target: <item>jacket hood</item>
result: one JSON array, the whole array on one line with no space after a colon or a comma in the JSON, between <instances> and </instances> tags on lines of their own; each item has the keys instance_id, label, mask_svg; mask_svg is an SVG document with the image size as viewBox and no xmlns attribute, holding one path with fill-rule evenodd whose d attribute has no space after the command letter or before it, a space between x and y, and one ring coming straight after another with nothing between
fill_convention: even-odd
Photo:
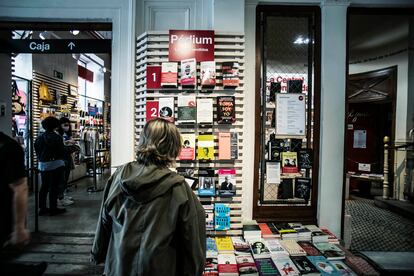
<instances>
[{"instance_id":1,"label":"jacket hood","mask_svg":"<svg viewBox=\"0 0 414 276\"><path fill-rule=\"evenodd\" d=\"M173 187L183 182L185 178L166 168L160 168L154 165L146 166L137 162L132 162L127 164L121 169L120 176L120 185L121 189L127 196L131 197L136 201L140 203L145 203L165 194Z\"/></svg>"}]
</instances>

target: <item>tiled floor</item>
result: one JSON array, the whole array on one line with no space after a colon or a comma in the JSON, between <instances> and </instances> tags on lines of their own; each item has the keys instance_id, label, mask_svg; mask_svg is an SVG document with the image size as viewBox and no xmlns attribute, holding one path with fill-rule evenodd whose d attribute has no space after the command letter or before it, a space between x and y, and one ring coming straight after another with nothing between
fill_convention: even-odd
<instances>
[{"instance_id":1,"label":"tiled floor","mask_svg":"<svg viewBox=\"0 0 414 276\"><path fill-rule=\"evenodd\" d=\"M354 251L414 251L414 218L411 220L400 216L390 211L376 207L374 204L374 200L359 198L352 200L347 200L345 205L346 213L351 215L352 225L352 237L350 250Z\"/></svg>"}]
</instances>

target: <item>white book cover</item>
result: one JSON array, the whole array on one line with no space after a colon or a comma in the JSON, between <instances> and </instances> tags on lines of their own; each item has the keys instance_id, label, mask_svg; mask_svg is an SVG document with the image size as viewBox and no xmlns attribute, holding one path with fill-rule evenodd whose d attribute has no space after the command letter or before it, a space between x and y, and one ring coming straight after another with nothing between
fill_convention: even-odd
<instances>
[{"instance_id":1,"label":"white book cover","mask_svg":"<svg viewBox=\"0 0 414 276\"><path fill-rule=\"evenodd\" d=\"M181 63L181 78L180 82L182 86L195 86L196 84L197 76L196 65L196 61L195 57L190 59L182 60Z\"/></svg>"},{"instance_id":2,"label":"white book cover","mask_svg":"<svg viewBox=\"0 0 414 276\"><path fill-rule=\"evenodd\" d=\"M159 117L171 122L174 122L174 97L162 97L164 98L159 98Z\"/></svg>"},{"instance_id":3,"label":"white book cover","mask_svg":"<svg viewBox=\"0 0 414 276\"><path fill-rule=\"evenodd\" d=\"M161 86L171 86L176 87L177 85L177 78L178 66L176 62L163 62L161 68Z\"/></svg>"},{"instance_id":4,"label":"white book cover","mask_svg":"<svg viewBox=\"0 0 414 276\"><path fill-rule=\"evenodd\" d=\"M273 261L281 275L298 276L301 274L293 262L289 257L286 258L272 258Z\"/></svg>"},{"instance_id":5,"label":"white book cover","mask_svg":"<svg viewBox=\"0 0 414 276\"><path fill-rule=\"evenodd\" d=\"M213 99L209 98L201 98L197 99L197 121L200 125L200 123L205 123L212 124L213 122Z\"/></svg>"},{"instance_id":6,"label":"white book cover","mask_svg":"<svg viewBox=\"0 0 414 276\"><path fill-rule=\"evenodd\" d=\"M270 252L272 256L281 257L286 256L284 257L289 257L289 254L282 245L281 245L279 240L275 239L265 239L265 243Z\"/></svg>"},{"instance_id":7,"label":"white book cover","mask_svg":"<svg viewBox=\"0 0 414 276\"><path fill-rule=\"evenodd\" d=\"M200 63L201 84L203 86L214 86L216 83L216 66L215 61L205 61Z\"/></svg>"}]
</instances>

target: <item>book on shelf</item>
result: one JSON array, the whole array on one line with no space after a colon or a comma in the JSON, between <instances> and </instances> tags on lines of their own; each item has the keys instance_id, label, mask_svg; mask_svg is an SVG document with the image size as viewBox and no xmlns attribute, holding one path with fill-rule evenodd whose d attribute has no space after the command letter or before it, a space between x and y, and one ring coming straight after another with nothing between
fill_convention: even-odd
<instances>
[{"instance_id":1,"label":"book on shelf","mask_svg":"<svg viewBox=\"0 0 414 276\"><path fill-rule=\"evenodd\" d=\"M286 250L289 254L291 256L306 256L306 251L294 240L281 240L280 242L281 244Z\"/></svg>"},{"instance_id":2,"label":"book on shelf","mask_svg":"<svg viewBox=\"0 0 414 276\"><path fill-rule=\"evenodd\" d=\"M197 101L197 123L200 124L212 124L213 122L213 99L209 98L198 98Z\"/></svg>"},{"instance_id":3,"label":"book on shelf","mask_svg":"<svg viewBox=\"0 0 414 276\"><path fill-rule=\"evenodd\" d=\"M278 190L277 197L279 199L292 199L294 198L293 187L293 179L288 178L283 178L278 186Z\"/></svg>"},{"instance_id":4,"label":"book on shelf","mask_svg":"<svg viewBox=\"0 0 414 276\"><path fill-rule=\"evenodd\" d=\"M193 133L183 133L181 134L182 142L182 146L179 157L180 160L194 160L195 158L195 134Z\"/></svg>"},{"instance_id":5,"label":"book on shelf","mask_svg":"<svg viewBox=\"0 0 414 276\"><path fill-rule=\"evenodd\" d=\"M235 123L236 119L235 114L235 97L233 96L218 96L217 99L217 123L220 124L231 124Z\"/></svg>"},{"instance_id":6,"label":"book on shelf","mask_svg":"<svg viewBox=\"0 0 414 276\"><path fill-rule=\"evenodd\" d=\"M231 226L230 208L230 204L220 203L215 203L215 211L214 215L215 223L215 230L219 231L223 231L230 230ZM231 238L230 241L232 243Z\"/></svg>"},{"instance_id":7,"label":"book on shelf","mask_svg":"<svg viewBox=\"0 0 414 276\"><path fill-rule=\"evenodd\" d=\"M327 275L333 275L338 276L342 274L323 256L307 256L307 257L312 263L320 272L322 276Z\"/></svg>"},{"instance_id":8,"label":"book on shelf","mask_svg":"<svg viewBox=\"0 0 414 276\"><path fill-rule=\"evenodd\" d=\"M218 254L218 252L216 242L214 238L208 237L206 239L206 258L217 258Z\"/></svg>"},{"instance_id":9,"label":"book on shelf","mask_svg":"<svg viewBox=\"0 0 414 276\"><path fill-rule=\"evenodd\" d=\"M258 276L258 271L254 260L250 253L249 255L237 256L236 255L236 259L239 275L242 276Z\"/></svg>"},{"instance_id":10,"label":"book on shelf","mask_svg":"<svg viewBox=\"0 0 414 276\"><path fill-rule=\"evenodd\" d=\"M284 257L286 258L272 258L273 261L280 273L282 275L299 276L300 274L299 270L298 270L293 262L289 257Z\"/></svg>"},{"instance_id":11,"label":"book on shelf","mask_svg":"<svg viewBox=\"0 0 414 276\"><path fill-rule=\"evenodd\" d=\"M231 133L229 132L219 132L218 135L218 159L221 160L231 160Z\"/></svg>"},{"instance_id":12,"label":"book on shelf","mask_svg":"<svg viewBox=\"0 0 414 276\"><path fill-rule=\"evenodd\" d=\"M205 276L218 276L218 261L217 257L211 258L207 257L205 263L204 271L202 275Z\"/></svg>"},{"instance_id":13,"label":"book on shelf","mask_svg":"<svg viewBox=\"0 0 414 276\"><path fill-rule=\"evenodd\" d=\"M281 83L279 82L272 82L270 83L269 92L269 101L271 102L275 102L276 95L277 93L281 93Z\"/></svg>"},{"instance_id":14,"label":"book on shelf","mask_svg":"<svg viewBox=\"0 0 414 276\"><path fill-rule=\"evenodd\" d=\"M287 93L302 93L303 80L288 80L287 83Z\"/></svg>"},{"instance_id":15,"label":"book on shelf","mask_svg":"<svg viewBox=\"0 0 414 276\"><path fill-rule=\"evenodd\" d=\"M268 161L266 161L266 183L271 184L280 184L281 182L281 175L280 162Z\"/></svg>"},{"instance_id":16,"label":"book on shelf","mask_svg":"<svg viewBox=\"0 0 414 276\"><path fill-rule=\"evenodd\" d=\"M282 173L288 174L291 173L298 173L297 156L297 152L282 152L281 156L282 158Z\"/></svg>"},{"instance_id":17,"label":"book on shelf","mask_svg":"<svg viewBox=\"0 0 414 276\"><path fill-rule=\"evenodd\" d=\"M199 185L198 194L200 197L207 196L215 196L215 178L214 171L215 170L211 169L200 168L198 172L199 180L198 178Z\"/></svg>"},{"instance_id":18,"label":"book on shelf","mask_svg":"<svg viewBox=\"0 0 414 276\"><path fill-rule=\"evenodd\" d=\"M180 124L188 124L188 123L192 124L196 122L197 116L196 96L194 95L179 95L177 101L177 123Z\"/></svg>"},{"instance_id":19,"label":"book on shelf","mask_svg":"<svg viewBox=\"0 0 414 276\"><path fill-rule=\"evenodd\" d=\"M161 66L161 86L164 87L177 87L177 78L178 66L176 62L163 62Z\"/></svg>"},{"instance_id":20,"label":"book on shelf","mask_svg":"<svg viewBox=\"0 0 414 276\"><path fill-rule=\"evenodd\" d=\"M302 169L312 169L313 163L313 150L311 149L302 149L298 151L298 158L299 168Z\"/></svg>"},{"instance_id":21,"label":"book on shelf","mask_svg":"<svg viewBox=\"0 0 414 276\"><path fill-rule=\"evenodd\" d=\"M216 82L216 65L215 61L204 61L200 63L201 87L211 87L215 86Z\"/></svg>"},{"instance_id":22,"label":"book on shelf","mask_svg":"<svg viewBox=\"0 0 414 276\"><path fill-rule=\"evenodd\" d=\"M272 238L273 239L265 239L265 242L269 250L272 257L280 257L282 258L289 257L289 254L284 247L280 244L280 240Z\"/></svg>"},{"instance_id":23,"label":"book on shelf","mask_svg":"<svg viewBox=\"0 0 414 276\"><path fill-rule=\"evenodd\" d=\"M357 274L343 262L339 260L333 260L329 262L342 274L340 275L347 276L356 276Z\"/></svg>"},{"instance_id":24,"label":"book on shelf","mask_svg":"<svg viewBox=\"0 0 414 276\"><path fill-rule=\"evenodd\" d=\"M217 249L220 254L227 253L233 253L234 251L234 249L231 237L229 236L216 236L215 239L217 247Z\"/></svg>"},{"instance_id":25,"label":"book on shelf","mask_svg":"<svg viewBox=\"0 0 414 276\"><path fill-rule=\"evenodd\" d=\"M235 255L238 256L251 255L251 251L249 243L245 241L242 237L236 236L232 236L234 237L231 237L233 244Z\"/></svg>"},{"instance_id":26,"label":"book on shelf","mask_svg":"<svg viewBox=\"0 0 414 276\"><path fill-rule=\"evenodd\" d=\"M291 259L295 265L298 269L301 275L311 276L315 276L320 275L320 272L319 271L311 261L305 256L294 256L296 257L291 257Z\"/></svg>"},{"instance_id":27,"label":"book on shelf","mask_svg":"<svg viewBox=\"0 0 414 276\"><path fill-rule=\"evenodd\" d=\"M233 160L238 159L238 133L234 132L231 132L231 159Z\"/></svg>"},{"instance_id":28,"label":"book on shelf","mask_svg":"<svg viewBox=\"0 0 414 276\"><path fill-rule=\"evenodd\" d=\"M260 239L256 240L249 241L251 248L251 250L255 259L265 258L269 258L271 256L270 253L270 252L265 243L264 240Z\"/></svg>"},{"instance_id":29,"label":"book on shelf","mask_svg":"<svg viewBox=\"0 0 414 276\"><path fill-rule=\"evenodd\" d=\"M311 178L297 177L295 180L294 197L303 199L307 202L310 198L311 192L311 187L312 183Z\"/></svg>"},{"instance_id":30,"label":"book on shelf","mask_svg":"<svg viewBox=\"0 0 414 276\"><path fill-rule=\"evenodd\" d=\"M288 139L289 149L290 152L299 152L302 148L302 139L298 139L292 138L293 139Z\"/></svg>"},{"instance_id":31,"label":"book on shelf","mask_svg":"<svg viewBox=\"0 0 414 276\"><path fill-rule=\"evenodd\" d=\"M239 86L239 64L236 62L224 62L223 61L222 66L223 88L224 87L235 87Z\"/></svg>"},{"instance_id":32,"label":"book on shelf","mask_svg":"<svg viewBox=\"0 0 414 276\"><path fill-rule=\"evenodd\" d=\"M327 242L323 242L319 243L314 243L314 246L329 260L338 260L345 259L345 252L335 244L334 244Z\"/></svg>"},{"instance_id":33,"label":"book on shelf","mask_svg":"<svg viewBox=\"0 0 414 276\"><path fill-rule=\"evenodd\" d=\"M222 197L232 197L236 195L236 170L234 169L218 169L219 186L220 184L219 195Z\"/></svg>"},{"instance_id":34,"label":"book on shelf","mask_svg":"<svg viewBox=\"0 0 414 276\"><path fill-rule=\"evenodd\" d=\"M198 160L214 160L214 135L210 134L200 134L198 137L198 147L197 154Z\"/></svg>"},{"instance_id":35,"label":"book on shelf","mask_svg":"<svg viewBox=\"0 0 414 276\"><path fill-rule=\"evenodd\" d=\"M235 255L233 254L219 254L218 257L218 271L220 276L238 276L239 274Z\"/></svg>"},{"instance_id":36,"label":"book on shelf","mask_svg":"<svg viewBox=\"0 0 414 276\"><path fill-rule=\"evenodd\" d=\"M263 258L261 259L255 259L255 263L257 268L258 268L259 274L261 276L279 276L281 275L278 270L271 258Z\"/></svg>"},{"instance_id":37,"label":"book on shelf","mask_svg":"<svg viewBox=\"0 0 414 276\"><path fill-rule=\"evenodd\" d=\"M198 179L196 178L195 177L194 168L188 167L178 167L176 170L178 174L183 176L186 182L193 190L197 188L198 183Z\"/></svg>"},{"instance_id":38,"label":"book on shelf","mask_svg":"<svg viewBox=\"0 0 414 276\"><path fill-rule=\"evenodd\" d=\"M153 119L158 118L159 114L159 102L157 101L147 101L146 104L146 120L147 122Z\"/></svg>"},{"instance_id":39,"label":"book on shelf","mask_svg":"<svg viewBox=\"0 0 414 276\"><path fill-rule=\"evenodd\" d=\"M205 209L206 221L206 230L208 231L212 231L215 229L214 212L214 204L209 204L207 205L203 205L204 211Z\"/></svg>"},{"instance_id":40,"label":"book on shelf","mask_svg":"<svg viewBox=\"0 0 414 276\"><path fill-rule=\"evenodd\" d=\"M181 61L181 75L180 82L182 86L195 86L197 82L196 58L192 58L190 59L186 59Z\"/></svg>"},{"instance_id":41,"label":"book on shelf","mask_svg":"<svg viewBox=\"0 0 414 276\"><path fill-rule=\"evenodd\" d=\"M175 121L174 114L174 97L161 97L163 98L159 98L159 117L164 119L170 122L174 122Z\"/></svg>"},{"instance_id":42,"label":"book on shelf","mask_svg":"<svg viewBox=\"0 0 414 276\"><path fill-rule=\"evenodd\" d=\"M300 246L305 250L307 255L310 256L321 256L322 254L313 244L313 243L306 241L298 241L299 246Z\"/></svg>"}]
</instances>

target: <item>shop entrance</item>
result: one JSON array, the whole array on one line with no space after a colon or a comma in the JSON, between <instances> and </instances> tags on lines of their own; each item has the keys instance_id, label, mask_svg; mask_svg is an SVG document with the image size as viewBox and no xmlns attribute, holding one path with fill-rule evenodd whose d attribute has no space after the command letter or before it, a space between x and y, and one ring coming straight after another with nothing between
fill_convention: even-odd
<instances>
[{"instance_id":1,"label":"shop entrance","mask_svg":"<svg viewBox=\"0 0 414 276\"><path fill-rule=\"evenodd\" d=\"M46 23L4 22L0 25L2 29L2 42L10 58L12 92L10 101L11 115L9 129L2 130L17 140L26 151L26 165L30 190L28 219L27 223L31 231L64 234L89 234L94 233L99 211L102 190L110 170L110 121L111 53L112 25L108 23ZM59 119L61 128L59 133L63 138L67 155L65 161L65 185L59 189L58 208L66 209L66 213L54 214L38 211L42 204L39 194L43 185L38 158L34 149L34 141L45 131L41 123L49 115Z\"/></svg>"}]
</instances>

